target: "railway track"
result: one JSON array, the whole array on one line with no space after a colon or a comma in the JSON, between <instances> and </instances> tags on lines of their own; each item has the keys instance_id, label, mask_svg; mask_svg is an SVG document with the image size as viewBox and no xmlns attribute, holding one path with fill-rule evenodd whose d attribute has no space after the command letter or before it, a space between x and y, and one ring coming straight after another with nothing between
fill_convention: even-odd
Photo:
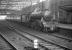
<instances>
[{"instance_id":1,"label":"railway track","mask_svg":"<svg viewBox=\"0 0 72 50\"><path fill-rule=\"evenodd\" d=\"M35 37L26 33L25 31L23 36L23 34L20 34L23 32L14 31L15 29L8 27L2 26L5 28L0 29L0 31L3 33L1 35L5 38L18 50L23 50L24 48L27 49L29 49L25 47L31 47L33 48L33 40L38 39L39 41L39 49L42 50L64 50L62 48L55 46L54 45L44 41L43 40L38 38L39 37ZM19 45L19 48L16 46L17 45ZM25 45L24 43L25 41ZM15 43L16 45L14 45ZM11 32L12 32L12 33L11 34ZM25 37L25 35L26 35L26 36ZM28 39L28 40L27 41L27 39ZM21 43L22 43L22 44L21 45ZM28 46L26 46L26 45L27 45Z\"/></svg>"},{"instance_id":2,"label":"railway track","mask_svg":"<svg viewBox=\"0 0 72 50\"><path fill-rule=\"evenodd\" d=\"M0 32L0 34L0 50L17 50L4 38L1 34Z\"/></svg>"},{"instance_id":3,"label":"railway track","mask_svg":"<svg viewBox=\"0 0 72 50\"><path fill-rule=\"evenodd\" d=\"M60 45L55 44L50 41L51 42L47 41L48 40L42 39L41 37L38 36L35 36L31 34L31 35L27 36L27 38L30 38L30 36L32 37L32 36L37 37L38 39L42 39L42 41L48 42L49 44L52 43L51 45L53 45L54 46L55 45L55 48L57 48L58 49L59 47L61 47ZM15 30L19 33L20 35L25 36L22 34L21 33L24 33L24 34L26 33L26 34L30 32L25 32L24 31L22 32L19 30L17 31L18 28L15 27L14 25L14 28L13 28L13 26L10 26L11 27L11 29L14 29ZM62 46L62 48L64 48L65 50L70 50ZM46 42L44 46L48 44ZM20 31L20 32L18 32L18 31ZM32 40L31 40L32 41ZM43 44L43 43L42 43ZM54 45L53 44L54 44ZM58 46L58 47L57 46Z\"/></svg>"},{"instance_id":4,"label":"railway track","mask_svg":"<svg viewBox=\"0 0 72 50\"><path fill-rule=\"evenodd\" d=\"M27 50L23 47L29 47L27 46L33 47L32 43L24 37L23 37L20 35L15 31L7 27L3 26L5 28L0 29L1 33L1 34L10 44L16 48L16 50Z\"/></svg>"},{"instance_id":5,"label":"railway track","mask_svg":"<svg viewBox=\"0 0 72 50\"><path fill-rule=\"evenodd\" d=\"M70 47L72 46L69 46L69 47L63 45L62 48L64 46L64 47L72 49ZM69 39L66 39L62 38L60 39L67 40L69 41ZM41 39L43 38L41 38L37 36L34 37L36 37ZM33 36L35 35L30 34ZM12 27L13 29L13 26ZM17 29L18 29L18 28L17 27ZM22 29L21 28L21 30L22 30ZM25 33L26 33L26 32L25 31ZM28 33L28 32L27 31L27 33ZM57 36L57 38L58 38L58 37ZM60 38L60 37L59 36L59 38ZM45 40L45 41L46 41L47 40ZM70 41L71 43L71 40ZM67 50L68 50L68 49L67 48ZM43 40L44 40L44 39L43 39Z\"/></svg>"},{"instance_id":6,"label":"railway track","mask_svg":"<svg viewBox=\"0 0 72 50\"><path fill-rule=\"evenodd\" d=\"M52 43L41 38L37 36L35 36L27 32L24 32L24 35L23 32L20 32L21 31L14 29L19 32L20 35L27 37L29 40L33 42L34 39L38 39L39 43L39 46L41 46L45 48L45 49L54 50L65 50L67 49L60 46L58 46ZM22 33L23 34L21 34L21 33ZM31 38L30 39L30 37L31 37Z\"/></svg>"}]
</instances>

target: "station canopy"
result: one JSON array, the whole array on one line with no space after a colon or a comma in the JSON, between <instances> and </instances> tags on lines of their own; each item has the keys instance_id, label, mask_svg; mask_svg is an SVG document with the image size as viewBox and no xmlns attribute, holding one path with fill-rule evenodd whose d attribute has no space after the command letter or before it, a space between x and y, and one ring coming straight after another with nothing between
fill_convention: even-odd
<instances>
[{"instance_id":1,"label":"station canopy","mask_svg":"<svg viewBox=\"0 0 72 50\"><path fill-rule=\"evenodd\" d=\"M31 7L41 2L45 1L47 0L1 0L0 3L0 10L3 10L4 13L4 11L8 13L9 11L11 13L22 14L23 12L28 14L31 13L32 9L30 12L30 9L34 7Z\"/></svg>"}]
</instances>

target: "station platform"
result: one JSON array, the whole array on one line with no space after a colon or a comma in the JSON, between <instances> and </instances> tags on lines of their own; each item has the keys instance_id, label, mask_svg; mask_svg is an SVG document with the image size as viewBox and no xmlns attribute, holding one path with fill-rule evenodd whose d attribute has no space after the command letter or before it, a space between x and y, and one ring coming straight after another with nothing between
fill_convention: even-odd
<instances>
[{"instance_id":1,"label":"station platform","mask_svg":"<svg viewBox=\"0 0 72 50\"><path fill-rule=\"evenodd\" d=\"M72 24L65 24L60 23L56 24L56 26L61 28L68 29L72 29Z\"/></svg>"}]
</instances>

